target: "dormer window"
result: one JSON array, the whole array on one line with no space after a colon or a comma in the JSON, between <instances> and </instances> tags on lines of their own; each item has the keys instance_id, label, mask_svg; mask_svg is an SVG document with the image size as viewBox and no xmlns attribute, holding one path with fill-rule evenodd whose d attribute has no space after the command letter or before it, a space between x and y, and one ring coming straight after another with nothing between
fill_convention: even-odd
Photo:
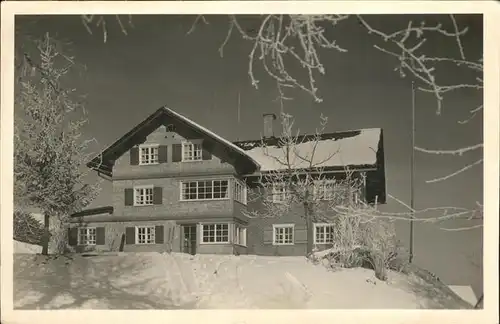
<instances>
[{"instance_id":1,"label":"dormer window","mask_svg":"<svg viewBox=\"0 0 500 324\"><path fill-rule=\"evenodd\" d=\"M139 164L142 165L147 165L158 164L159 162L159 145L151 144L149 145L143 145L139 146Z\"/></svg>"},{"instance_id":2,"label":"dormer window","mask_svg":"<svg viewBox=\"0 0 500 324\"><path fill-rule=\"evenodd\" d=\"M200 161L203 159L202 154L202 144L200 143L184 142L182 145L182 160L183 162L192 161Z\"/></svg>"}]
</instances>

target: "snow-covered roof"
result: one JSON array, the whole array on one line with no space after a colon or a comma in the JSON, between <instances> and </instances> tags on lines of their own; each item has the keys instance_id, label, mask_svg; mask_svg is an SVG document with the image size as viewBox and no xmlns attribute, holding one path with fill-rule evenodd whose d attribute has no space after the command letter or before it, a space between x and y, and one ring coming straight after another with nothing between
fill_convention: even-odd
<instances>
[{"instance_id":1,"label":"snow-covered roof","mask_svg":"<svg viewBox=\"0 0 500 324\"><path fill-rule=\"evenodd\" d=\"M251 157L247 152L238 146L220 136L206 128L200 125L188 118L166 107L164 107L164 109L173 115L187 123L193 127L194 127L198 129L215 138L219 141L225 144L235 150L246 156L255 163L258 164L258 162Z\"/></svg>"},{"instance_id":2,"label":"snow-covered roof","mask_svg":"<svg viewBox=\"0 0 500 324\"><path fill-rule=\"evenodd\" d=\"M326 138L318 141L314 140L306 141L302 141L289 151L289 164L286 158L286 148L275 145L267 145L263 146L259 145L255 142L251 143L239 143L238 145L245 149L245 153L258 163L262 172L277 170L283 170L288 168L288 164L295 169L300 169L312 167L337 167L350 166L373 165L377 163L377 152L379 145L381 129L377 128L363 129L357 132L356 135L339 138Z\"/></svg>"}]
</instances>

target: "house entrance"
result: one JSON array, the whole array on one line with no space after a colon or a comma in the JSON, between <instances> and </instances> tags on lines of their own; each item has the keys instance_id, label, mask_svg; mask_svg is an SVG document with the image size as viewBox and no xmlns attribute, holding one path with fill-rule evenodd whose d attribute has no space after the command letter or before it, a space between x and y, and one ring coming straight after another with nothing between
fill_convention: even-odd
<instances>
[{"instance_id":1,"label":"house entrance","mask_svg":"<svg viewBox=\"0 0 500 324\"><path fill-rule=\"evenodd\" d=\"M191 224L187 225L182 225L183 232L182 243L182 252L194 255L196 254L196 243L197 239L196 238L197 228L195 224Z\"/></svg>"}]
</instances>

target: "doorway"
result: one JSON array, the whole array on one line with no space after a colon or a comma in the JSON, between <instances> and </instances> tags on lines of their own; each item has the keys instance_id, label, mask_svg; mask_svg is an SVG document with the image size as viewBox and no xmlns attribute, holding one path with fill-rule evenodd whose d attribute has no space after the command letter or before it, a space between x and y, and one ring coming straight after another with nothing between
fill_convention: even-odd
<instances>
[{"instance_id":1,"label":"doorway","mask_svg":"<svg viewBox=\"0 0 500 324\"><path fill-rule=\"evenodd\" d=\"M196 254L197 237L196 232L197 234L197 228L196 224L191 224L187 225L182 225L183 232L182 241L182 252L194 255Z\"/></svg>"}]
</instances>

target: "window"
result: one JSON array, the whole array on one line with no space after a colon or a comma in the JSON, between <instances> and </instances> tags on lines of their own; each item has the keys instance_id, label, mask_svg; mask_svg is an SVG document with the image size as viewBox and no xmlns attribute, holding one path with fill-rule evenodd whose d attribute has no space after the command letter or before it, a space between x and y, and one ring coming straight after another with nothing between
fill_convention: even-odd
<instances>
[{"instance_id":1,"label":"window","mask_svg":"<svg viewBox=\"0 0 500 324\"><path fill-rule=\"evenodd\" d=\"M234 243L243 246L247 246L246 243L246 228L238 225L235 225L234 238Z\"/></svg>"},{"instance_id":2,"label":"window","mask_svg":"<svg viewBox=\"0 0 500 324\"><path fill-rule=\"evenodd\" d=\"M234 191L234 200L235 200L245 205L247 204L247 191L246 186L243 182L239 180L235 180Z\"/></svg>"},{"instance_id":3,"label":"window","mask_svg":"<svg viewBox=\"0 0 500 324\"><path fill-rule=\"evenodd\" d=\"M153 186L146 186L142 187L134 187L134 204L135 206L139 206L152 205L153 203L153 197L154 193Z\"/></svg>"},{"instance_id":4,"label":"window","mask_svg":"<svg viewBox=\"0 0 500 324\"><path fill-rule=\"evenodd\" d=\"M140 226L136 227L136 240L137 244L154 244L155 242L155 227L153 226Z\"/></svg>"},{"instance_id":5,"label":"window","mask_svg":"<svg viewBox=\"0 0 500 324\"><path fill-rule=\"evenodd\" d=\"M181 182L181 200L205 200L228 199L228 194L229 180L205 180L203 181L191 181Z\"/></svg>"},{"instance_id":6,"label":"window","mask_svg":"<svg viewBox=\"0 0 500 324\"><path fill-rule=\"evenodd\" d=\"M316 199L323 200L335 201L336 205L348 205L352 203L357 205L359 198L359 188L349 188L348 184L342 183L338 183L334 180L324 180L315 182L314 189Z\"/></svg>"},{"instance_id":7,"label":"window","mask_svg":"<svg viewBox=\"0 0 500 324\"><path fill-rule=\"evenodd\" d=\"M277 203L281 203L287 201L289 197L289 193L288 191L285 183L274 183L272 189L272 202Z\"/></svg>"},{"instance_id":8,"label":"window","mask_svg":"<svg viewBox=\"0 0 500 324\"><path fill-rule=\"evenodd\" d=\"M274 224L273 227L273 244L276 245L292 245L294 242L294 225L292 224Z\"/></svg>"},{"instance_id":9,"label":"window","mask_svg":"<svg viewBox=\"0 0 500 324\"><path fill-rule=\"evenodd\" d=\"M323 223L325 224L314 224L314 244L329 244L333 243L333 239L334 229L333 224Z\"/></svg>"},{"instance_id":10,"label":"window","mask_svg":"<svg viewBox=\"0 0 500 324\"><path fill-rule=\"evenodd\" d=\"M221 224L202 224L202 243L229 243L229 223L223 223Z\"/></svg>"},{"instance_id":11,"label":"window","mask_svg":"<svg viewBox=\"0 0 500 324\"><path fill-rule=\"evenodd\" d=\"M78 245L96 245L96 228L79 228L78 243Z\"/></svg>"},{"instance_id":12,"label":"window","mask_svg":"<svg viewBox=\"0 0 500 324\"><path fill-rule=\"evenodd\" d=\"M186 162L187 161L198 161L202 160L202 147L201 143L197 143L185 142L182 146L182 161Z\"/></svg>"},{"instance_id":13,"label":"window","mask_svg":"<svg viewBox=\"0 0 500 324\"><path fill-rule=\"evenodd\" d=\"M159 145L143 145L139 147L139 164L141 165L145 165L158 164L159 162L159 157L158 153L159 149Z\"/></svg>"},{"instance_id":14,"label":"window","mask_svg":"<svg viewBox=\"0 0 500 324\"><path fill-rule=\"evenodd\" d=\"M320 181L316 181L314 184L315 198L319 200L332 200L334 199L334 195L335 181L333 180L322 180Z\"/></svg>"}]
</instances>

